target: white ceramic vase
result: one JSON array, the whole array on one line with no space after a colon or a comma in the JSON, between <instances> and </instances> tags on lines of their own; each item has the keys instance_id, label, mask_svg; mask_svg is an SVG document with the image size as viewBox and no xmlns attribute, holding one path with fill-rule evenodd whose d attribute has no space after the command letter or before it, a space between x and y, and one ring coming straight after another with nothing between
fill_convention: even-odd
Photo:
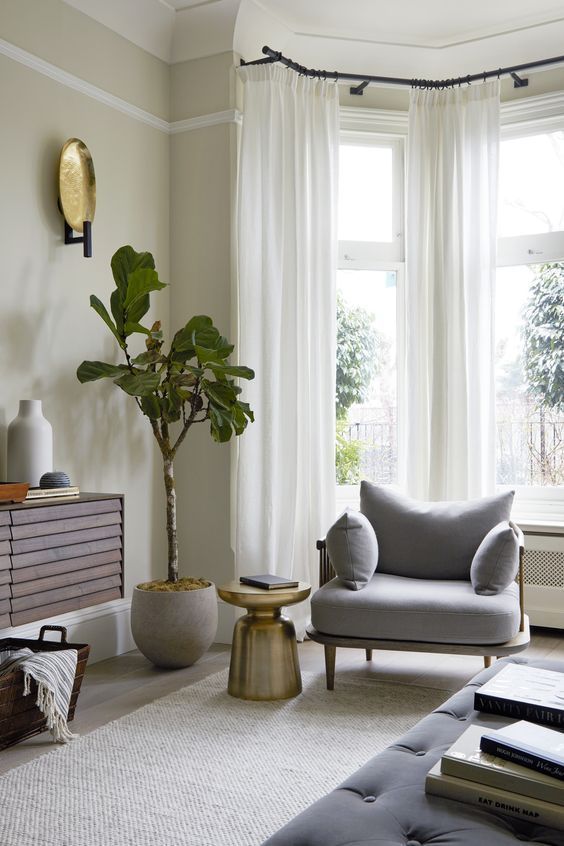
<instances>
[{"instance_id":1,"label":"white ceramic vase","mask_svg":"<svg viewBox=\"0 0 564 846\"><path fill-rule=\"evenodd\" d=\"M35 487L39 486L39 480L44 473L53 470L53 441L52 428L49 422L43 417L41 400L20 400L18 416L9 424L7 440L7 482L29 482L30 486Z\"/></svg>"}]
</instances>

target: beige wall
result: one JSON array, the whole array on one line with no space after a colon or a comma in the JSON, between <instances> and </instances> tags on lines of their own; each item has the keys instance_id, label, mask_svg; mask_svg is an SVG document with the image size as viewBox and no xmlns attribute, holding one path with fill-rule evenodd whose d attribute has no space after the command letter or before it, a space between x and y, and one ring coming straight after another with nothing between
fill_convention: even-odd
<instances>
[{"instance_id":1,"label":"beige wall","mask_svg":"<svg viewBox=\"0 0 564 846\"><path fill-rule=\"evenodd\" d=\"M170 69L168 65L60 0L0 0L0 38L5 40L70 73L164 119L169 120L169 101Z\"/></svg>"},{"instance_id":2,"label":"beige wall","mask_svg":"<svg viewBox=\"0 0 564 846\"><path fill-rule=\"evenodd\" d=\"M232 309L232 209L235 172L235 124L218 124L171 136L171 298L172 330L176 329L194 314L202 313L210 315L222 333L234 340L231 329ZM176 461L181 569L185 574L202 575L219 584L233 577L233 555L230 544L230 446L216 444L211 440L208 424L202 424L190 433ZM195 60L173 67L171 113L178 120L233 108L232 89L232 55L222 54L212 58Z\"/></svg>"},{"instance_id":3,"label":"beige wall","mask_svg":"<svg viewBox=\"0 0 564 846\"><path fill-rule=\"evenodd\" d=\"M131 400L108 383L81 386L75 377L76 367L85 358L111 360L118 354L109 332L89 306L89 295L94 292L107 303L113 284L108 261L122 243L153 252L163 279L169 278L169 136L0 54L0 225L1 261L0 302L0 478L4 478L6 425L17 414L19 398L42 398L45 414L54 428L54 467L68 471L73 481L84 490L126 493L126 592L141 579L164 574L165 550L160 468L149 427ZM63 221L57 209L56 169L61 145L72 135L84 139L93 154L97 180L97 209L93 229L93 259L84 259L81 245L63 245ZM103 75L118 78L134 52L133 66L140 75L135 84L141 90L145 83L156 103L153 60L130 45L126 53L93 22L84 17L82 35L87 38L89 58L103 54ZM20 23L19 46L40 52L42 31L52 33L57 21L46 21L41 12L45 4L66 19L67 8L48 0L0 4L0 37L8 41ZM54 34L48 58L75 70L78 46ZM157 295L158 313L168 322L169 290ZM168 94L158 107L161 114L168 113ZM88 80L100 84L102 68ZM18 17L19 6L28 12L26 21Z\"/></svg>"}]
</instances>

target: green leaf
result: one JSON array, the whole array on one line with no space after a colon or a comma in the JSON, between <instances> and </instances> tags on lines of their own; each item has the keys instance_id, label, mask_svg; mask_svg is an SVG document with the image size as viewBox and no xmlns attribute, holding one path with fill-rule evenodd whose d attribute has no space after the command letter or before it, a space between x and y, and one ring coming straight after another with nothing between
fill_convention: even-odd
<instances>
[{"instance_id":1,"label":"green leaf","mask_svg":"<svg viewBox=\"0 0 564 846\"><path fill-rule=\"evenodd\" d=\"M202 365L206 365L209 363L216 363L221 364L223 361L221 354L216 350L195 345L195 351L198 361Z\"/></svg>"},{"instance_id":2,"label":"green leaf","mask_svg":"<svg viewBox=\"0 0 564 846\"><path fill-rule=\"evenodd\" d=\"M143 318L150 308L150 297L148 294L140 297L128 310L128 321L135 323L137 323Z\"/></svg>"},{"instance_id":3,"label":"green leaf","mask_svg":"<svg viewBox=\"0 0 564 846\"><path fill-rule=\"evenodd\" d=\"M144 268L155 269L155 264L153 256L148 252L137 253L131 246L127 245L117 250L111 260L111 268L116 285L119 290L123 302L125 302L128 285L128 278L131 273L139 268Z\"/></svg>"},{"instance_id":4,"label":"green leaf","mask_svg":"<svg viewBox=\"0 0 564 846\"><path fill-rule=\"evenodd\" d=\"M150 268L141 268L135 270L128 275L127 292L124 303L124 308L129 318L128 312L137 301L151 292L163 289L167 284L161 283L155 270Z\"/></svg>"},{"instance_id":5,"label":"green leaf","mask_svg":"<svg viewBox=\"0 0 564 846\"><path fill-rule=\"evenodd\" d=\"M94 381L103 378L114 377L123 373L126 365L114 365L98 361L90 361L86 360L81 363L77 370L77 378L82 383Z\"/></svg>"},{"instance_id":6,"label":"green leaf","mask_svg":"<svg viewBox=\"0 0 564 846\"><path fill-rule=\"evenodd\" d=\"M254 422L255 418L254 419L254 414L249 404L245 402L238 401L237 406L242 409L245 415L250 422Z\"/></svg>"},{"instance_id":7,"label":"green leaf","mask_svg":"<svg viewBox=\"0 0 564 846\"><path fill-rule=\"evenodd\" d=\"M202 383L202 389L204 394L216 405L218 405L225 409L230 409L236 401L236 394L232 387L226 383L218 382L211 383L206 381Z\"/></svg>"},{"instance_id":8,"label":"green leaf","mask_svg":"<svg viewBox=\"0 0 564 846\"><path fill-rule=\"evenodd\" d=\"M158 419L161 415L161 408L157 397L153 394L149 394L142 397L140 401L141 407L145 415L154 420Z\"/></svg>"},{"instance_id":9,"label":"green leaf","mask_svg":"<svg viewBox=\"0 0 564 846\"><path fill-rule=\"evenodd\" d=\"M152 336L150 330L138 323L127 321L124 327L124 332L126 336L136 333L140 333L148 336Z\"/></svg>"},{"instance_id":10,"label":"green leaf","mask_svg":"<svg viewBox=\"0 0 564 846\"><path fill-rule=\"evenodd\" d=\"M239 366L223 364L222 363L210 362L209 366L216 377L223 375L228 375L249 380L253 379L255 375L254 371L250 368L243 366Z\"/></svg>"},{"instance_id":11,"label":"green leaf","mask_svg":"<svg viewBox=\"0 0 564 846\"><path fill-rule=\"evenodd\" d=\"M154 350L149 350L140 354L132 359L132 365L147 365L151 364L162 363L166 361L166 357L162 356L158 351Z\"/></svg>"},{"instance_id":12,"label":"green leaf","mask_svg":"<svg viewBox=\"0 0 564 846\"><path fill-rule=\"evenodd\" d=\"M218 408L210 404L209 410L210 424L210 432L213 439L217 442L225 442L230 440L232 433L231 416L220 408Z\"/></svg>"},{"instance_id":13,"label":"green leaf","mask_svg":"<svg viewBox=\"0 0 564 846\"><path fill-rule=\"evenodd\" d=\"M197 333L203 333L211 328L213 331L213 324L211 318L204 315L200 315L192 318L188 322L185 327L177 332L173 340L172 346L175 351L180 352L190 352L190 357L195 354L193 353Z\"/></svg>"},{"instance_id":14,"label":"green leaf","mask_svg":"<svg viewBox=\"0 0 564 846\"><path fill-rule=\"evenodd\" d=\"M140 397L147 396L152 393L158 388L160 381L160 374L148 371L137 373L127 373L120 378L115 380L115 384L122 388L125 392L132 396L136 396Z\"/></svg>"},{"instance_id":15,"label":"green leaf","mask_svg":"<svg viewBox=\"0 0 564 846\"><path fill-rule=\"evenodd\" d=\"M117 329L119 335L123 337L124 321L124 314L123 303L119 289L116 288L112 293L110 299L110 303L112 314L115 320Z\"/></svg>"},{"instance_id":16,"label":"green leaf","mask_svg":"<svg viewBox=\"0 0 564 846\"><path fill-rule=\"evenodd\" d=\"M116 326L112 320L104 304L94 295L90 295L90 305L103 320L110 329L121 347L124 348L124 343L117 330Z\"/></svg>"}]
</instances>

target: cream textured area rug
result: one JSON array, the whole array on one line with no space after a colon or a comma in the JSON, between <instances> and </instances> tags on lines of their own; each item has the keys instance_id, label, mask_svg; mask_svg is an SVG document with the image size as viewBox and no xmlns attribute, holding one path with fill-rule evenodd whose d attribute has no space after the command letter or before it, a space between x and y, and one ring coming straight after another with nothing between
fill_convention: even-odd
<instances>
[{"instance_id":1,"label":"cream textured area rug","mask_svg":"<svg viewBox=\"0 0 564 846\"><path fill-rule=\"evenodd\" d=\"M0 777L0 846L258 846L283 824L334 787L446 698L444 691L339 676L334 693L325 690L324 676L304 674L304 694L290 701L258 703L235 700L226 693L227 671L222 671L143 708Z\"/></svg>"}]
</instances>

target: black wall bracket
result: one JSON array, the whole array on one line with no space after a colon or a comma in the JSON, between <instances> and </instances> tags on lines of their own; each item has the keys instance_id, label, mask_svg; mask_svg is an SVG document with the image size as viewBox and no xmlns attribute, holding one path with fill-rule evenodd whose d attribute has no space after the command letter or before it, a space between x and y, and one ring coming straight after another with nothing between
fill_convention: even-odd
<instances>
[{"instance_id":1,"label":"black wall bracket","mask_svg":"<svg viewBox=\"0 0 564 846\"><path fill-rule=\"evenodd\" d=\"M355 86L351 86L349 90L351 95L362 96L365 88L369 85L369 81L362 81L359 85Z\"/></svg>"},{"instance_id":2,"label":"black wall bracket","mask_svg":"<svg viewBox=\"0 0 564 846\"><path fill-rule=\"evenodd\" d=\"M83 253L84 257L92 257L92 226L91 221L83 221L83 236L73 236L73 230L64 218L64 244L72 244L83 243Z\"/></svg>"},{"instance_id":3,"label":"black wall bracket","mask_svg":"<svg viewBox=\"0 0 564 846\"><path fill-rule=\"evenodd\" d=\"M510 75L513 80L514 88L527 87L529 84L529 79L521 77L515 72L511 72Z\"/></svg>"}]
</instances>

